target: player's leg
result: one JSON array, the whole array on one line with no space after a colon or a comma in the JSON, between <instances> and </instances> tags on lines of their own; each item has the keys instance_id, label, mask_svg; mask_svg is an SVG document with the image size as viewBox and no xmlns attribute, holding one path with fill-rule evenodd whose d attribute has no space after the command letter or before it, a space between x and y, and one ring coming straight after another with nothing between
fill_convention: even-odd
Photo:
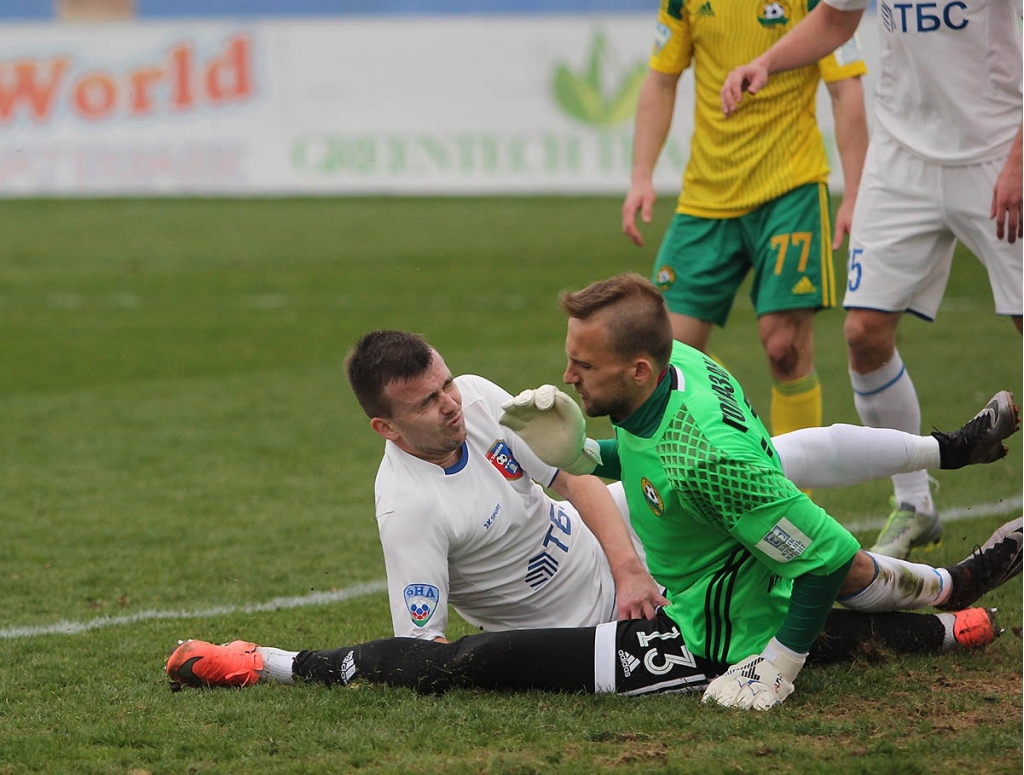
<instances>
[{"instance_id":1,"label":"player's leg","mask_svg":"<svg viewBox=\"0 0 1024 775\"><path fill-rule=\"evenodd\" d=\"M675 339L706 352L713 325L725 326L738 287L749 269L734 219L704 219L682 214L676 214L660 246L652 274L652 280L662 293L669 311Z\"/></svg>"},{"instance_id":2,"label":"player's leg","mask_svg":"<svg viewBox=\"0 0 1024 775\"><path fill-rule=\"evenodd\" d=\"M435 694L462 688L519 691L534 689L557 692L595 692L595 628L559 628L470 635L450 643L390 638L327 651L302 651L295 657L293 671L300 679L328 684L346 684L358 680L411 688L421 693Z\"/></svg>"},{"instance_id":3,"label":"player's leg","mask_svg":"<svg viewBox=\"0 0 1024 775\"><path fill-rule=\"evenodd\" d=\"M822 397L820 383L814 367L813 310L793 310L761 315L758 319L758 330L766 356L772 381L770 412L770 424L773 433L785 433L804 428L820 426L822 419Z\"/></svg>"},{"instance_id":4,"label":"player's leg","mask_svg":"<svg viewBox=\"0 0 1024 775\"><path fill-rule=\"evenodd\" d=\"M831 248L831 217L827 185L812 183L797 188L741 218L744 237L754 265L754 279L751 290L751 298L758 316L759 332L773 382L770 421L772 432L778 434L821 425L822 412L821 388L814 367L813 322L817 310L834 307L836 302L833 258Z\"/></svg>"},{"instance_id":5,"label":"player's leg","mask_svg":"<svg viewBox=\"0 0 1024 775\"><path fill-rule=\"evenodd\" d=\"M701 690L728 666L693 655L683 642L678 626L661 610L654 619L611 622L592 628L559 628L476 634L448 643L402 638L389 638L331 650L287 651L240 641L222 645L193 640L182 643L170 656L165 669L173 681L190 686L249 686L260 682L293 683L296 679L332 685L346 685L357 680L409 688L431 694L463 688L498 690L639 694Z\"/></svg>"},{"instance_id":6,"label":"player's leg","mask_svg":"<svg viewBox=\"0 0 1024 775\"><path fill-rule=\"evenodd\" d=\"M191 686L246 686L261 682L292 684L298 679L332 685L346 685L357 680L410 688L422 693L438 693L461 688L516 690L536 689L557 692L614 691L614 686L601 688L595 683L595 628L559 628L470 635L452 643L404 638L387 638L329 650L290 651L239 641L223 645L194 640L185 641L172 654L165 667L172 680Z\"/></svg>"},{"instance_id":7,"label":"player's leg","mask_svg":"<svg viewBox=\"0 0 1024 775\"><path fill-rule=\"evenodd\" d=\"M849 311L843 328L848 348L850 376L858 413L864 425L893 428L916 434L920 432L920 408L915 388L895 345L896 331L902 312L909 311L928 320L935 318L947 281L956 239L945 225L941 204L941 180L935 168L900 149L882 130L873 135L858 196L851 239L848 280L844 305ZM913 547L939 540L943 528L932 499L926 471L894 475L893 512L872 549L880 553L905 558Z\"/></svg>"},{"instance_id":8,"label":"player's leg","mask_svg":"<svg viewBox=\"0 0 1024 775\"><path fill-rule=\"evenodd\" d=\"M832 610L807 659L807 665L818 665L857 660L874 660L890 654L929 654L978 648L990 644L1002 631L995 622L994 609L972 608L954 613L932 614L897 612L865 614L841 609Z\"/></svg>"},{"instance_id":9,"label":"player's leg","mask_svg":"<svg viewBox=\"0 0 1024 775\"><path fill-rule=\"evenodd\" d=\"M783 471L800 488L826 488L853 485L879 478L930 468L954 469L973 464L990 463L1005 457L1007 450L1002 441L1020 429L1019 409L1011 392L1001 390L974 417L958 429L950 432L934 431L928 436L920 436L892 429L836 424L827 427L803 429L772 438Z\"/></svg>"},{"instance_id":10,"label":"player's leg","mask_svg":"<svg viewBox=\"0 0 1024 775\"><path fill-rule=\"evenodd\" d=\"M989 278L997 315L1010 316L1017 330L1021 332L1024 309L1024 256L1019 243L998 238L990 212L991 193L1000 173L1004 156L977 164L946 168L944 172L949 179L947 186L950 224L957 236L985 267Z\"/></svg>"},{"instance_id":11,"label":"player's leg","mask_svg":"<svg viewBox=\"0 0 1024 775\"><path fill-rule=\"evenodd\" d=\"M915 609L932 605L949 610L967 608L987 593L1021 574L1022 558L1022 519L1018 517L999 527L986 542L957 564L939 568L865 551L858 552L837 597L842 606L861 612L874 612Z\"/></svg>"}]
</instances>

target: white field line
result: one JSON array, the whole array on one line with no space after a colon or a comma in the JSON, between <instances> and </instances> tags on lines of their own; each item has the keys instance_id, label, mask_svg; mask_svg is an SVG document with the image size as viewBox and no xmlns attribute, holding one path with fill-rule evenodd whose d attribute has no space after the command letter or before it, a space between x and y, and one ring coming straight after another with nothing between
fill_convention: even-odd
<instances>
[{"instance_id":1,"label":"white field line","mask_svg":"<svg viewBox=\"0 0 1024 775\"><path fill-rule=\"evenodd\" d=\"M146 620L208 618L237 613L257 613L315 605L324 605L366 596L387 591L386 580L376 580L329 592L318 592L302 596L274 598L266 602L239 606L219 606L191 611L180 610L174 611L145 610L129 615L110 617L102 617L84 622L63 621L48 625L0 629L0 639L8 639L53 634L77 634L99 628L131 624Z\"/></svg>"},{"instance_id":2,"label":"white field line","mask_svg":"<svg viewBox=\"0 0 1024 775\"><path fill-rule=\"evenodd\" d=\"M367 596L387 591L385 579L359 584L331 592L318 592L302 596L274 598L266 602L240 606L219 606L191 611L180 610L174 611L147 610L124 616L98 618L84 622L61 621L50 625L17 627L0 629L0 640L55 634L67 635L83 633L94 629L131 624L146 620L209 618L236 613L256 613L318 605L324 605ZM944 522L973 519L1021 512L1024 500L1020 495L993 503L946 509L941 512ZM885 525L885 517L859 520L846 525L849 530L856 532L867 532L879 530Z\"/></svg>"}]
</instances>

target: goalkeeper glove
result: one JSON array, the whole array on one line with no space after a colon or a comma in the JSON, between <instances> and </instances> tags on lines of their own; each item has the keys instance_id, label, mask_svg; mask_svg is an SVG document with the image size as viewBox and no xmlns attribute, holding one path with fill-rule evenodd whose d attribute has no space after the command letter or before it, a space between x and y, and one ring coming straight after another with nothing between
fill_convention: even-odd
<instances>
[{"instance_id":1,"label":"goalkeeper glove","mask_svg":"<svg viewBox=\"0 0 1024 775\"><path fill-rule=\"evenodd\" d=\"M765 710L784 701L794 690L793 682L803 665L807 655L793 651L773 638L760 655L751 656L732 666L721 676L713 680L705 691L702 702L707 703L713 701L723 706L760 710Z\"/></svg>"},{"instance_id":2,"label":"goalkeeper glove","mask_svg":"<svg viewBox=\"0 0 1024 775\"><path fill-rule=\"evenodd\" d=\"M579 475L590 474L601 462L600 452L596 441L587 438L585 420L581 410L573 399L553 385L542 385L536 389L524 391L502 404L503 413L499 421L504 426L517 433L542 461L570 474Z\"/></svg>"}]
</instances>

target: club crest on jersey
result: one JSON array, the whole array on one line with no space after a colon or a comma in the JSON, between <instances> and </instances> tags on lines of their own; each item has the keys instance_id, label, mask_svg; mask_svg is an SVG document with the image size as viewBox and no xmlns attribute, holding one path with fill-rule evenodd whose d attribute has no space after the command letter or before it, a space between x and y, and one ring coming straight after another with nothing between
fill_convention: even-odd
<instances>
[{"instance_id":1,"label":"club crest on jersey","mask_svg":"<svg viewBox=\"0 0 1024 775\"><path fill-rule=\"evenodd\" d=\"M663 499L651 481L645 477L642 477L640 484L645 501L654 515L659 517L663 515L665 510Z\"/></svg>"},{"instance_id":2,"label":"club crest on jersey","mask_svg":"<svg viewBox=\"0 0 1024 775\"><path fill-rule=\"evenodd\" d=\"M488 451L486 457L507 480L517 480L523 477L523 473L520 464L515 459L507 443L503 440L499 438Z\"/></svg>"},{"instance_id":3,"label":"club crest on jersey","mask_svg":"<svg viewBox=\"0 0 1024 775\"><path fill-rule=\"evenodd\" d=\"M758 15L758 21L762 26L769 27L780 27L788 24L790 11L787 3L780 0L770 0L764 3Z\"/></svg>"},{"instance_id":4,"label":"club crest on jersey","mask_svg":"<svg viewBox=\"0 0 1024 775\"><path fill-rule=\"evenodd\" d=\"M673 269L668 266L660 266L657 271L654 282L660 290L664 291L671 287L675 281L676 277Z\"/></svg>"},{"instance_id":5,"label":"club crest on jersey","mask_svg":"<svg viewBox=\"0 0 1024 775\"><path fill-rule=\"evenodd\" d=\"M429 584L410 584L404 588L404 600L412 622L418 627L423 627L428 623L437 607L439 599L439 591L437 587Z\"/></svg>"}]
</instances>

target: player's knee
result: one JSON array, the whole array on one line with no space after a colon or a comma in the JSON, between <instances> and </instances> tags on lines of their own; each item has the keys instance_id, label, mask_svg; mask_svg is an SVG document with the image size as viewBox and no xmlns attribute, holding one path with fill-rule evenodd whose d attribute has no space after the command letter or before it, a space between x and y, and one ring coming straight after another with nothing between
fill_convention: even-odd
<instances>
[{"instance_id":1,"label":"player's knee","mask_svg":"<svg viewBox=\"0 0 1024 775\"><path fill-rule=\"evenodd\" d=\"M840 598L854 594L866 588L874 579L876 572L876 565L870 556L862 550L856 553L854 560L840 589L839 594Z\"/></svg>"},{"instance_id":2,"label":"player's knee","mask_svg":"<svg viewBox=\"0 0 1024 775\"><path fill-rule=\"evenodd\" d=\"M770 369L773 375L781 379L794 379L801 375L796 373L801 359L801 349L790 332L780 331L767 336L763 341L764 349Z\"/></svg>"},{"instance_id":3,"label":"player's knee","mask_svg":"<svg viewBox=\"0 0 1024 775\"><path fill-rule=\"evenodd\" d=\"M857 372L864 373L879 367L891 356L894 346L894 330L887 318L854 310L848 314L844 323L844 333L851 363Z\"/></svg>"}]
</instances>

